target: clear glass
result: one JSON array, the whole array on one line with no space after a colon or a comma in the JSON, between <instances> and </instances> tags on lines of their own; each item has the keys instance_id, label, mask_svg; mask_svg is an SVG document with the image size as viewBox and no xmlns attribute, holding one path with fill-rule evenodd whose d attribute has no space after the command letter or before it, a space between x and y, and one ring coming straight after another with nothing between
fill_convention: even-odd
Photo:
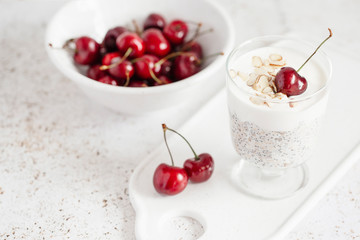
<instances>
[{"instance_id":1,"label":"clear glass","mask_svg":"<svg viewBox=\"0 0 360 240\"><path fill-rule=\"evenodd\" d=\"M258 197L270 199L277 199L291 196L307 184L309 176L305 162L311 155L316 145L318 135L326 108L332 68L330 60L324 52L319 50L299 73L308 80L308 88L303 94L280 100L276 98L265 98L259 95L246 84L241 76L251 73L251 53L268 54L273 51L283 56L289 67L298 68L316 48L316 46L299 40L280 36L266 36L247 41L234 49L227 59L226 68L227 96L230 119L231 133L233 145L241 159L233 174L234 182L245 192Z\"/></svg>"}]
</instances>

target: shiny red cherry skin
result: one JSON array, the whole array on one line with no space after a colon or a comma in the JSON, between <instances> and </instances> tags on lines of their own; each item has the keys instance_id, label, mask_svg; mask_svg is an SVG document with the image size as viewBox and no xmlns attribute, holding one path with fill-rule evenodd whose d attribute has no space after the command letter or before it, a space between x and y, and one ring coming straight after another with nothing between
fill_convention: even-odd
<instances>
[{"instance_id":1,"label":"shiny red cherry skin","mask_svg":"<svg viewBox=\"0 0 360 240\"><path fill-rule=\"evenodd\" d=\"M148 83L146 81L142 80L133 79L135 80L131 80L128 86L129 87L149 87Z\"/></svg>"},{"instance_id":2,"label":"shiny red cherry skin","mask_svg":"<svg viewBox=\"0 0 360 240\"><path fill-rule=\"evenodd\" d=\"M303 93L304 93L307 88L307 81L304 77L300 76L296 70L294 68L290 67L282 67L278 72L275 77L275 82L277 89L277 91L287 95L288 97L293 96L299 95Z\"/></svg>"},{"instance_id":3,"label":"shiny red cherry skin","mask_svg":"<svg viewBox=\"0 0 360 240\"><path fill-rule=\"evenodd\" d=\"M96 64L94 65L93 65L88 68L86 76L90 78L95 80L99 80L101 78L106 76L107 75L105 71L100 70L100 66L101 66L100 64Z\"/></svg>"},{"instance_id":4,"label":"shiny red cherry skin","mask_svg":"<svg viewBox=\"0 0 360 240\"><path fill-rule=\"evenodd\" d=\"M75 52L73 57L75 62L81 65L88 65L92 64L96 62L100 53L100 44L95 41L95 40L91 38L86 36L78 37L75 41Z\"/></svg>"},{"instance_id":5,"label":"shiny red cherry skin","mask_svg":"<svg viewBox=\"0 0 360 240\"><path fill-rule=\"evenodd\" d=\"M166 76L161 76L157 78L161 81L161 83L154 81L154 82L153 86L157 86L164 85L172 83L172 81Z\"/></svg>"},{"instance_id":6,"label":"shiny red cherry skin","mask_svg":"<svg viewBox=\"0 0 360 240\"><path fill-rule=\"evenodd\" d=\"M102 59L102 65L111 65L109 64L113 63L117 61L120 61L121 57L120 53L118 52L111 52L113 53L109 53L105 54L103 58Z\"/></svg>"},{"instance_id":7,"label":"shiny red cherry skin","mask_svg":"<svg viewBox=\"0 0 360 240\"><path fill-rule=\"evenodd\" d=\"M162 163L156 169L154 173L153 180L153 184L157 192L162 194L169 195L174 195L179 193L183 191L187 185L188 181L188 177L186 172L183 168L172 166Z\"/></svg>"},{"instance_id":8,"label":"shiny red cherry skin","mask_svg":"<svg viewBox=\"0 0 360 240\"><path fill-rule=\"evenodd\" d=\"M191 181L195 183L198 183L206 181L210 178L214 170L214 163L213 159L211 155L207 153L203 153L198 156L200 158L198 159L192 158L185 161L184 164L184 168L187 173L190 180Z\"/></svg>"},{"instance_id":9,"label":"shiny red cherry skin","mask_svg":"<svg viewBox=\"0 0 360 240\"><path fill-rule=\"evenodd\" d=\"M143 32L142 36L145 46L145 51L146 53L155 55L161 58L162 57L166 56L170 51L171 50L171 46L169 42L164 36L162 32L158 29L154 28L149 28Z\"/></svg>"},{"instance_id":10,"label":"shiny red cherry skin","mask_svg":"<svg viewBox=\"0 0 360 240\"><path fill-rule=\"evenodd\" d=\"M191 42L185 44L185 51L190 52L191 52L195 53L198 58L198 59L202 59L203 57L203 52L202 47L199 43L195 41L191 41Z\"/></svg>"},{"instance_id":11,"label":"shiny red cherry skin","mask_svg":"<svg viewBox=\"0 0 360 240\"><path fill-rule=\"evenodd\" d=\"M133 49L129 56L131 58L136 58L140 57L144 54L145 50L145 46L144 42L136 33L130 32L124 32L117 37L116 42L117 47L122 56L123 55L124 55L129 48Z\"/></svg>"},{"instance_id":12,"label":"shiny red cherry skin","mask_svg":"<svg viewBox=\"0 0 360 240\"><path fill-rule=\"evenodd\" d=\"M123 80L125 80L129 77L130 79L134 74L134 68L133 64L129 61L128 60L124 60L124 61L112 67L108 70L109 74L116 78Z\"/></svg>"},{"instance_id":13,"label":"shiny red cherry skin","mask_svg":"<svg viewBox=\"0 0 360 240\"><path fill-rule=\"evenodd\" d=\"M152 77L150 73L150 69L153 71L156 76L158 76L160 75L161 67L160 65L155 65L155 63L159 61L159 58L153 55L151 55L145 54L134 63L135 71L137 76L142 79L152 79Z\"/></svg>"},{"instance_id":14,"label":"shiny red cherry skin","mask_svg":"<svg viewBox=\"0 0 360 240\"><path fill-rule=\"evenodd\" d=\"M184 21L180 20L174 20L164 27L163 31L164 35L169 41L171 44L175 45L179 45L183 43L185 38L187 35L188 31L188 27L187 25Z\"/></svg>"},{"instance_id":15,"label":"shiny red cherry skin","mask_svg":"<svg viewBox=\"0 0 360 240\"><path fill-rule=\"evenodd\" d=\"M172 78L172 70L173 62L168 60L165 61L165 62L161 64L161 75L163 75L169 78Z\"/></svg>"},{"instance_id":16,"label":"shiny red cherry skin","mask_svg":"<svg viewBox=\"0 0 360 240\"><path fill-rule=\"evenodd\" d=\"M145 20L144 24L144 28L145 30L149 28L157 28L161 30L165 27L166 23L164 17L159 14L155 13L153 13L149 15L148 16Z\"/></svg>"},{"instance_id":17,"label":"shiny red cherry skin","mask_svg":"<svg viewBox=\"0 0 360 240\"><path fill-rule=\"evenodd\" d=\"M189 77L195 74L200 71L200 65L199 60L194 52L189 54L186 54L176 57L173 66L173 73L176 80L181 80Z\"/></svg>"},{"instance_id":18,"label":"shiny red cherry skin","mask_svg":"<svg viewBox=\"0 0 360 240\"><path fill-rule=\"evenodd\" d=\"M119 85L117 81L117 80L112 77L107 75L108 76L105 76L99 79L98 81L103 83L115 86L118 86Z\"/></svg>"},{"instance_id":19,"label":"shiny red cherry skin","mask_svg":"<svg viewBox=\"0 0 360 240\"><path fill-rule=\"evenodd\" d=\"M107 52L113 52L118 50L117 48L116 41L117 37L123 33L128 31L128 29L124 27L120 26L118 26L108 30L103 40L102 46L103 45Z\"/></svg>"}]
</instances>

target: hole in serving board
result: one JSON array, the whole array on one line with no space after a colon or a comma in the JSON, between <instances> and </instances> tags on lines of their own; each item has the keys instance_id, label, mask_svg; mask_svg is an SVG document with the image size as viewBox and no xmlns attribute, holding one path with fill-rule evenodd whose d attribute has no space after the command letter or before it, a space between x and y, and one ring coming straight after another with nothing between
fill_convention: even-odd
<instances>
[{"instance_id":1,"label":"hole in serving board","mask_svg":"<svg viewBox=\"0 0 360 240\"><path fill-rule=\"evenodd\" d=\"M204 227L199 221L191 217L187 216L173 216L165 219L164 220L160 226L160 230L164 239L171 240L178 240L182 239L191 240L196 240L200 238L204 233L205 232Z\"/></svg>"}]
</instances>

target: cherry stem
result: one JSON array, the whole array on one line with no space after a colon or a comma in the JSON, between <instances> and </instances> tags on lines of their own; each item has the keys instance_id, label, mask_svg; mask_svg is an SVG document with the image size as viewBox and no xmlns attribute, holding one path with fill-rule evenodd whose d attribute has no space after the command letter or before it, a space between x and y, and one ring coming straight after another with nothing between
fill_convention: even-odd
<instances>
[{"instance_id":1,"label":"cherry stem","mask_svg":"<svg viewBox=\"0 0 360 240\"><path fill-rule=\"evenodd\" d=\"M222 56L225 54L222 52L217 52L219 53L214 53L206 56L202 59L198 61L198 64L200 64L206 60L213 57L221 55Z\"/></svg>"},{"instance_id":2,"label":"cherry stem","mask_svg":"<svg viewBox=\"0 0 360 240\"><path fill-rule=\"evenodd\" d=\"M70 46L71 43L72 45L75 41L75 39L74 38L70 38L72 39L68 39L63 45L62 48L65 49L72 49Z\"/></svg>"},{"instance_id":3,"label":"cherry stem","mask_svg":"<svg viewBox=\"0 0 360 240\"><path fill-rule=\"evenodd\" d=\"M53 49L60 50L64 50L71 54L75 54L77 51L75 47L74 41L76 40L74 39L70 39L68 40L64 43L62 47L55 47L52 43L48 43L48 46ZM73 44L73 46L70 46L70 44Z\"/></svg>"},{"instance_id":4,"label":"cherry stem","mask_svg":"<svg viewBox=\"0 0 360 240\"><path fill-rule=\"evenodd\" d=\"M166 130L168 129L166 125L164 124L162 124L162 125L164 136L165 143L169 153L171 159L172 165L173 166L174 166L174 162L173 157L167 142L166 134Z\"/></svg>"},{"instance_id":5,"label":"cherry stem","mask_svg":"<svg viewBox=\"0 0 360 240\"><path fill-rule=\"evenodd\" d=\"M192 53L188 52L178 51L180 52L174 52L170 54L169 54L163 58L159 60L159 61L154 64L156 65L161 65L167 60L171 58L172 58L182 55L193 55Z\"/></svg>"},{"instance_id":6,"label":"cherry stem","mask_svg":"<svg viewBox=\"0 0 360 240\"><path fill-rule=\"evenodd\" d=\"M329 36L324 40L321 43L311 55L302 65L297 71L298 72L302 69L305 64L309 61L318 50L328 39L332 37L332 32L330 28L328 28L329 32Z\"/></svg>"},{"instance_id":7,"label":"cherry stem","mask_svg":"<svg viewBox=\"0 0 360 240\"><path fill-rule=\"evenodd\" d=\"M163 129L166 129L175 133L185 140L185 141L188 145L192 151L195 157L195 160L199 160L200 159L199 157L194 150L191 145L184 136L179 133L176 131L170 128L168 128L164 123L163 125Z\"/></svg>"},{"instance_id":8,"label":"cherry stem","mask_svg":"<svg viewBox=\"0 0 360 240\"><path fill-rule=\"evenodd\" d=\"M162 82L155 74L151 68L149 64L149 72L151 76L154 80L155 81L159 84L162 84Z\"/></svg>"},{"instance_id":9,"label":"cherry stem","mask_svg":"<svg viewBox=\"0 0 360 240\"><path fill-rule=\"evenodd\" d=\"M129 84L130 80L129 71L126 71L126 81L124 85L126 88Z\"/></svg>"},{"instance_id":10,"label":"cherry stem","mask_svg":"<svg viewBox=\"0 0 360 240\"><path fill-rule=\"evenodd\" d=\"M140 57L138 58L133 59L129 62L134 63L135 63L143 58Z\"/></svg>"},{"instance_id":11,"label":"cherry stem","mask_svg":"<svg viewBox=\"0 0 360 240\"><path fill-rule=\"evenodd\" d=\"M206 34L207 33L211 32L214 30L211 28L206 30L205 30L201 32L197 32L194 36L193 38L192 38L184 44L183 45L180 50L181 51L186 51L190 49L194 43L194 40L202 35Z\"/></svg>"},{"instance_id":12,"label":"cherry stem","mask_svg":"<svg viewBox=\"0 0 360 240\"><path fill-rule=\"evenodd\" d=\"M136 21L137 20L132 20L132 22L135 28L135 32L140 36L141 34L142 33L140 28Z\"/></svg>"},{"instance_id":13,"label":"cherry stem","mask_svg":"<svg viewBox=\"0 0 360 240\"><path fill-rule=\"evenodd\" d=\"M189 20L184 21L189 24L193 24L199 26L201 24L202 26L202 23L197 22Z\"/></svg>"},{"instance_id":14,"label":"cherry stem","mask_svg":"<svg viewBox=\"0 0 360 240\"><path fill-rule=\"evenodd\" d=\"M203 31L198 33L197 37L201 36L208 33L212 32L215 30L212 28L208 28L210 29L207 29Z\"/></svg>"},{"instance_id":15,"label":"cherry stem","mask_svg":"<svg viewBox=\"0 0 360 240\"><path fill-rule=\"evenodd\" d=\"M202 24L203 23L199 22L195 31L195 33L193 37L189 40L189 42L192 41L197 38L200 32L201 26L202 28Z\"/></svg>"},{"instance_id":16,"label":"cherry stem","mask_svg":"<svg viewBox=\"0 0 360 240\"><path fill-rule=\"evenodd\" d=\"M116 66L123 62L131 53L132 52L132 48L128 48L123 57L118 61L112 64L108 65L103 65L98 68L103 71L103 70L107 70Z\"/></svg>"}]
</instances>

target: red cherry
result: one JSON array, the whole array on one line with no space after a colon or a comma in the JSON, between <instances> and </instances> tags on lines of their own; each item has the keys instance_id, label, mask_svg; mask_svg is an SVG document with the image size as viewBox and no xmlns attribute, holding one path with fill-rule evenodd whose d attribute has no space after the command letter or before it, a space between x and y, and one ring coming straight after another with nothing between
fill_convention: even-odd
<instances>
[{"instance_id":1,"label":"red cherry","mask_svg":"<svg viewBox=\"0 0 360 240\"><path fill-rule=\"evenodd\" d=\"M127 86L130 87L147 87L149 86L147 82L143 80L131 80L129 85Z\"/></svg>"},{"instance_id":2,"label":"red cherry","mask_svg":"<svg viewBox=\"0 0 360 240\"><path fill-rule=\"evenodd\" d=\"M174 166L174 163L172 155L166 139L166 130L168 129L165 124L162 124L163 131L164 135L164 140L170 156L172 164L171 166L163 163L159 165L156 169L154 173L153 180L153 184L157 192L164 194L171 195L177 194L184 190L187 185L188 181L188 176L185 170L182 168Z\"/></svg>"},{"instance_id":3,"label":"red cherry","mask_svg":"<svg viewBox=\"0 0 360 240\"><path fill-rule=\"evenodd\" d=\"M172 70L173 62L172 62L168 60L165 61L165 62L161 64L161 75L163 75L169 78L173 77L172 76Z\"/></svg>"},{"instance_id":4,"label":"red cherry","mask_svg":"<svg viewBox=\"0 0 360 240\"><path fill-rule=\"evenodd\" d=\"M174 20L164 27L163 32L165 37L174 45L179 45L183 43L188 31L188 28L186 23L180 20Z\"/></svg>"},{"instance_id":5,"label":"red cherry","mask_svg":"<svg viewBox=\"0 0 360 240\"><path fill-rule=\"evenodd\" d=\"M126 60L127 55L122 56L117 52L113 52L115 53L110 53L106 54L102 60L103 65L98 68L103 71L107 71L111 76L115 77L118 81L118 85L122 85L127 86L131 77L134 75L134 67L132 63L130 61ZM126 54L131 52L129 50ZM126 80L126 82L124 81L119 81L122 80Z\"/></svg>"},{"instance_id":6,"label":"red cherry","mask_svg":"<svg viewBox=\"0 0 360 240\"><path fill-rule=\"evenodd\" d=\"M128 31L125 27L119 26L118 26L107 31L103 41L103 45L107 51L108 52L113 52L118 50L116 45L116 41L117 37L123 33Z\"/></svg>"},{"instance_id":7,"label":"red cherry","mask_svg":"<svg viewBox=\"0 0 360 240\"><path fill-rule=\"evenodd\" d=\"M298 72L300 71L326 41L332 37L332 32L330 28L328 28L329 32L329 36L321 42L317 48L315 50L306 60L300 67L297 71L294 68L290 67L284 67L279 70L275 77L275 82L277 89L278 92L281 92L287 95L288 97L302 94L307 88L307 81L304 77L300 76Z\"/></svg>"},{"instance_id":8,"label":"red cherry","mask_svg":"<svg viewBox=\"0 0 360 240\"><path fill-rule=\"evenodd\" d=\"M116 80L117 79L115 79L110 76L105 76L101 78L98 80L98 81L103 83L115 86L118 86L118 84Z\"/></svg>"},{"instance_id":9,"label":"red cherry","mask_svg":"<svg viewBox=\"0 0 360 240\"><path fill-rule=\"evenodd\" d=\"M145 30L142 35L145 46L145 51L146 53L155 55L159 57L163 57L167 55L170 52L171 48L169 41L165 38L163 34L159 29L151 28L146 30Z\"/></svg>"},{"instance_id":10,"label":"red cherry","mask_svg":"<svg viewBox=\"0 0 360 240\"><path fill-rule=\"evenodd\" d=\"M161 76L157 78L161 81L160 82L156 82L156 80L153 85L156 86L164 85L172 83L172 82L168 77L164 76Z\"/></svg>"},{"instance_id":11,"label":"red cherry","mask_svg":"<svg viewBox=\"0 0 360 240\"><path fill-rule=\"evenodd\" d=\"M153 178L153 184L157 192L163 194L170 195L174 195L179 193L184 190L187 185L188 181L188 177L186 172L183 168L172 166L162 163L156 169Z\"/></svg>"},{"instance_id":12,"label":"red cherry","mask_svg":"<svg viewBox=\"0 0 360 240\"><path fill-rule=\"evenodd\" d=\"M202 59L203 58L203 54L202 47L199 43L195 41L191 41L191 42L186 43L184 47L184 50L188 52L192 52L195 53L198 59Z\"/></svg>"},{"instance_id":13,"label":"red cherry","mask_svg":"<svg viewBox=\"0 0 360 240\"><path fill-rule=\"evenodd\" d=\"M135 33L129 32L125 32L123 33L117 37L116 42L117 47L121 54L124 55L130 47L132 51L129 56L131 58L135 58L140 57L144 54L145 50L145 48L144 41Z\"/></svg>"},{"instance_id":14,"label":"red cherry","mask_svg":"<svg viewBox=\"0 0 360 240\"><path fill-rule=\"evenodd\" d=\"M99 80L101 78L106 76L106 73L104 71L100 70L100 66L101 66L100 64L96 64L91 66L90 66L87 71L87 77L88 77L95 80Z\"/></svg>"},{"instance_id":15,"label":"red cherry","mask_svg":"<svg viewBox=\"0 0 360 240\"><path fill-rule=\"evenodd\" d=\"M190 180L197 183L206 181L210 178L214 170L214 163L213 159L211 155L207 153L203 153L198 156L198 159L193 158L186 160L184 164L184 168L187 173Z\"/></svg>"},{"instance_id":16,"label":"red cherry","mask_svg":"<svg viewBox=\"0 0 360 240\"><path fill-rule=\"evenodd\" d=\"M157 28L161 30L165 27L166 23L165 19L160 15L155 13L151 13L145 20L144 25L144 29L153 28Z\"/></svg>"},{"instance_id":17,"label":"red cherry","mask_svg":"<svg viewBox=\"0 0 360 240\"><path fill-rule=\"evenodd\" d=\"M188 54L184 54L177 57L175 59L173 66L173 71L175 79L180 80L187 78L195 74L200 71L200 61L197 57L195 53L188 52L190 53Z\"/></svg>"},{"instance_id":18,"label":"red cherry","mask_svg":"<svg viewBox=\"0 0 360 240\"><path fill-rule=\"evenodd\" d=\"M124 61L112 67L108 70L111 75L119 79L126 80L127 78L131 78L134 74L134 69L133 65L130 61L124 60Z\"/></svg>"},{"instance_id":19,"label":"red cherry","mask_svg":"<svg viewBox=\"0 0 360 240\"><path fill-rule=\"evenodd\" d=\"M161 67L160 65L155 65L155 63L159 61L159 58L153 55L151 55L145 54L134 63L136 74L139 78L144 79L151 79L152 77L150 72L150 68L156 76L160 75Z\"/></svg>"},{"instance_id":20,"label":"red cherry","mask_svg":"<svg viewBox=\"0 0 360 240\"><path fill-rule=\"evenodd\" d=\"M297 71L293 68L289 67L282 67L276 75L275 79L275 83L277 88L277 91L287 95L288 97L302 94L307 88L307 80L303 77L299 75Z\"/></svg>"},{"instance_id":21,"label":"red cherry","mask_svg":"<svg viewBox=\"0 0 360 240\"><path fill-rule=\"evenodd\" d=\"M95 63L98 58L100 50L100 45L93 39L89 37L85 36L78 38L75 41L75 52L73 57L75 62L82 65L89 65L93 63Z\"/></svg>"},{"instance_id":22,"label":"red cherry","mask_svg":"<svg viewBox=\"0 0 360 240\"><path fill-rule=\"evenodd\" d=\"M113 53L109 53L105 54L105 55L102 60L102 65L110 65L115 62L118 61L120 61L121 57L120 53L116 52L111 52Z\"/></svg>"}]
</instances>

